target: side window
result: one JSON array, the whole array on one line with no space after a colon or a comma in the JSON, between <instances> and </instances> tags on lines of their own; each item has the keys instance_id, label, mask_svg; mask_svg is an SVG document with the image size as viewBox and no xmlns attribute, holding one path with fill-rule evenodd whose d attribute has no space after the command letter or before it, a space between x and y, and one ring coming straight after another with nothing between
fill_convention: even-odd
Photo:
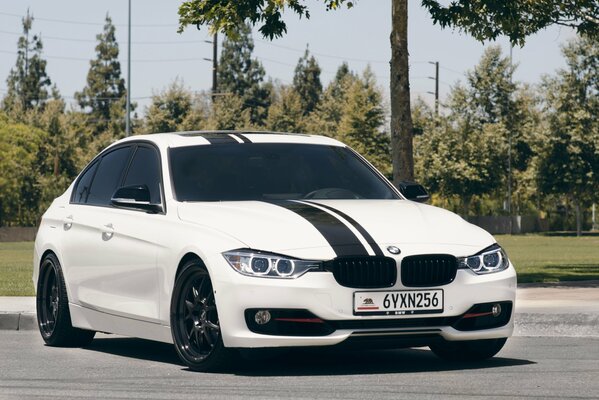
<instances>
[{"instance_id":1,"label":"side window","mask_svg":"<svg viewBox=\"0 0 599 400\"><path fill-rule=\"evenodd\" d=\"M120 182L124 169L129 158L131 147L124 147L113 151L103 156L97 169L88 198L87 203L95 205L109 205L111 198Z\"/></svg>"},{"instance_id":2,"label":"side window","mask_svg":"<svg viewBox=\"0 0 599 400\"><path fill-rule=\"evenodd\" d=\"M155 149L147 147L138 147L126 177L124 186L135 185L145 185L149 188L150 194L150 201L154 204L161 204L160 181L161 178L159 156Z\"/></svg>"},{"instance_id":3,"label":"side window","mask_svg":"<svg viewBox=\"0 0 599 400\"><path fill-rule=\"evenodd\" d=\"M83 204L87 202L87 199L90 192L90 188L94 174L99 164L99 161L97 161L89 167L81 177L78 182L76 188L75 186L74 193L72 199L73 203Z\"/></svg>"}]
</instances>

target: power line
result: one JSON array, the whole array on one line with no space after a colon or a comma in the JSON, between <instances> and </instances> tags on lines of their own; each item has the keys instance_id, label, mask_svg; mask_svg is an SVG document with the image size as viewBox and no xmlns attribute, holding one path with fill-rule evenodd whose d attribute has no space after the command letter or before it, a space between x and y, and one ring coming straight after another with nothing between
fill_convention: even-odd
<instances>
[{"instance_id":1,"label":"power line","mask_svg":"<svg viewBox=\"0 0 599 400\"><path fill-rule=\"evenodd\" d=\"M211 43L207 40L184 40L176 41L133 41L130 43L137 45L159 45L182 44L192 44ZM74 42L94 43L98 43L98 39L85 39L62 37L58 36L40 35L43 40L52 40ZM0 30L0 34L4 34L8 35L19 36L23 33L8 31ZM124 42L118 42L123 44Z\"/></svg>"},{"instance_id":2,"label":"power line","mask_svg":"<svg viewBox=\"0 0 599 400\"><path fill-rule=\"evenodd\" d=\"M389 64L391 60L386 60L366 59L349 57L337 55L328 54L317 52L310 51L310 53L316 56L320 57L336 59L347 61L363 62L377 64ZM273 42L263 39L256 39L257 42L260 42L273 47L284 49L290 51L301 53L303 54L306 50L304 49L272 43ZM429 61L415 60L410 62L410 64L423 64Z\"/></svg>"},{"instance_id":3,"label":"power line","mask_svg":"<svg viewBox=\"0 0 599 400\"><path fill-rule=\"evenodd\" d=\"M49 18L38 17L34 17L34 20L54 23L58 23L78 25L104 26L106 22L77 21L75 20L69 20ZM177 28L177 25L173 24L132 24L131 27L147 28L164 27ZM0 12L0 15L8 16L13 17L22 18L25 16L18 14L4 12ZM112 24L119 27L127 27L129 24Z\"/></svg>"},{"instance_id":4,"label":"power line","mask_svg":"<svg viewBox=\"0 0 599 400\"><path fill-rule=\"evenodd\" d=\"M86 99L98 100L107 101L117 101L122 99L122 97L114 96L116 97L87 97ZM155 96L139 96L137 97L132 97L131 100L137 100L150 99ZM78 100L75 96L60 95L60 98L64 99L73 100ZM38 97L25 97L25 99L32 100L40 99ZM2 88L0 91L2 93L8 93L7 89ZM45 100L51 100L54 98L50 97Z\"/></svg>"},{"instance_id":5,"label":"power line","mask_svg":"<svg viewBox=\"0 0 599 400\"><path fill-rule=\"evenodd\" d=\"M191 57L189 58L184 58L162 59L132 59L131 62L142 63L155 63L178 62L203 61L212 61L206 58L196 57ZM54 59L74 61L90 61L93 59L87 58L77 57L61 56L45 55L42 57L49 59ZM0 50L0 53L16 55L18 54L17 52L2 50ZM122 64L125 60L118 59Z\"/></svg>"}]
</instances>

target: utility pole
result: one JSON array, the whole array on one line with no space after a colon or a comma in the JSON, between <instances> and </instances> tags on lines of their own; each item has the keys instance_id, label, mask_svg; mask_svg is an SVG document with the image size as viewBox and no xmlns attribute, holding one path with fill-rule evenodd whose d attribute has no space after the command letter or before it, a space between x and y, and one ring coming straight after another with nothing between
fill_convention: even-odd
<instances>
[{"instance_id":1,"label":"utility pole","mask_svg":"<svg viewBox=\"0 0 599 400\"><path fill-rule=\"evenodd\" d=\"M216 31L213 36L213 59L212 57L213 64L212 87L213 101L215 100L216 94L218 90L218 83L217 79L218 67L218 39Z\"/></svg>"},{"instance_id":2,"label":"utility pole","mask_svg":"<svg viewBox=\"0 0 599 400\"><path fill-rule=\"evenodd\" d=\"M512 204L512 180L511 161L512 141L512 130L508 128L508 190L508 194L507 209L509 216L509 231L510 235L513 234L513 227ZM512 75L513 71L512 67L513 63L512 56L513 45L510 45L510 83L512 83Z\"/></svg>"},{"instance_id":3,"label":"utility pole","mask_svg":"<svg viewBox=\"0 0 599 400\"><path fill-rule=\"evenodd\" d=\"M431 64L435 65L435 77L429 77L429 79L431 79L435 80L435 89L434 93L435 98L435 115L438 116L439 110L439 63L437 60L436 62L430 61L429 64ZM428 92L432 94L433 94L432 92Z\"/></svg>"},{"instance_id":4,"label":"utility pole","mask_svg":"<svg viewBox=\"0 0 599 400\"><path fill-rule=\"evenodd\" d=\"M130 136L131 130L130 111L131 113L131 0L128 0L128 47L127 70L127 82L126 105L126 137Z\"/></svg>"}]
</instances>

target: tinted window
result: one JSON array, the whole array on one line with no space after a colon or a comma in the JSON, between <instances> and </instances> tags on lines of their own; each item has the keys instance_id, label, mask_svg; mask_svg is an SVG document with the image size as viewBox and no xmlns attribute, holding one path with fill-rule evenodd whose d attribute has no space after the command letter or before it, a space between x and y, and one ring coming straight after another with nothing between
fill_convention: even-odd
<instances>
[{"instance_id":1,"label":"tinted window","mask_svg":"<svg viewBox=\"0 0 599 400\"><path fill-rule=\"evenodd\" d=\"M130 153L130 147L125 147L113 151L103 156L92 183L92 186L88 198L87 203L97 205L109 205L111 198L120 182L121 177Z\"/></svg>"},{"instance_id":2,"label":"tinted window","mask_svg":"<svg viewBox=\"0 0 599 400\"><path fill-rule=\"evenodd\" d=\"M90 192L90 188L94 174L99 163L100 162L96 162L88 168L80 178L74 191L73 200L71 200L75 203L86 203L87 199Z\"/></svg>"},{"instance_id":3,"label":"tinted window","mask_svg":"<svg viewBox=\"0 0 599 400\"><path fill-rule=\"evenodd\" d=\"M354 198L375 199L391 199L397 197L388 184L351 151L345 147L301 144L265 143L251 144L223 144L206 146L193 146L171 149L169 155L172 176L176 196L179 201L257 200L297 199L302 198L325 199L350 199Z\"/></svg>"},{"instance_id":4,"label":"tinted window","mask_svg":"<svg viewBox=\"0 0 599 400\"><path fill-rule=\"evenodd\" d=\"M159 157L157 153L154 149L146 147L138 147L138 148L134 156L125 181L124 186L135 185L145 185L149 188L150 192L151 203L157 204L161 203L160 188L160 170Z\"/></svg>"}]
</instances>

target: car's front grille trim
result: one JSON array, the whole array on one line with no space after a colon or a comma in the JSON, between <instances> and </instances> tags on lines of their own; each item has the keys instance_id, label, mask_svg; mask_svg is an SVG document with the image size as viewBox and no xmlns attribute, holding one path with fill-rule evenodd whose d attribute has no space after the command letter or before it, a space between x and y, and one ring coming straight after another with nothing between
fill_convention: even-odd
<instances>
[{"instance_id":1,"label":"car's front grille trim","mask_svg":"<svg viewBox=\"0 0 599 400\"><path fill-rule=\"evenodd\" d=\"M457 258L448 254L431 254L429 255L420 255L408 256L403 259L401 263L401 277L402 285L406 287L425 287L440 286L448 284L454 280L457 273Z\"/></svg>"},{"instance_id":2,"label":"car's front grille trim","mask_svg":"<svg viewBox=\"0 0 599 400\"><path fill-rule=\"evenodd\" d=\"M397 280L397 264L395 260L389 257L371 256L361 256L357 257L339 257L324 263L324 269L332 272L337 282L341 285L346 287L363 289L386 288L394 286Z\"/></svg>"}]
</instances>

